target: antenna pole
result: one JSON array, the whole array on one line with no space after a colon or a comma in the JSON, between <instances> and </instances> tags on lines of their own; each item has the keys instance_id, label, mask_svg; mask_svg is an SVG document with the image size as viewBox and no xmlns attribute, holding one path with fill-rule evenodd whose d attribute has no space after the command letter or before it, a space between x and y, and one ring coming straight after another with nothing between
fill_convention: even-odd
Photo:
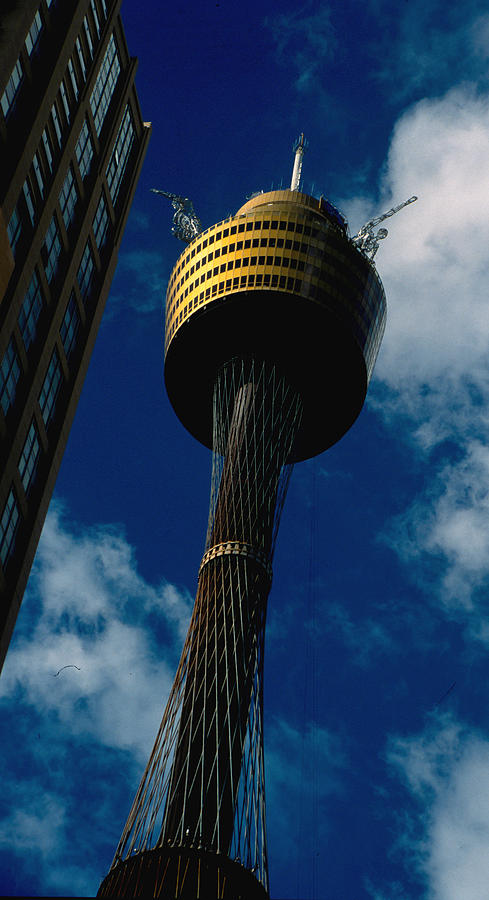
<instances>
[{"instance_id":1,"label":"antenna pole","mask_svg":"<svg viewBox=\"0 0 489 900\"><path fill-rule=\"evenodd\" d=\"M302 166L303 155L308 143L302 132L293 146L295 154L294 164L290 188L293 192L299 190Z\"/></svg>"}]
</instances>

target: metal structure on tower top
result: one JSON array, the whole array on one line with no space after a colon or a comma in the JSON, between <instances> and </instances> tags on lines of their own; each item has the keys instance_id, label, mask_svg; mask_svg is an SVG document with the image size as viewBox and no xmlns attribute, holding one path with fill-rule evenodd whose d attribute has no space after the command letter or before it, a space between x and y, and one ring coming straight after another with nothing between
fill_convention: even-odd
<instances>
[{"instance_id":1,"label":"metal structure on tower top","mask_svg":"<svg viewBox=\"0 0 489 900\"><path fill-rule=\"evenodd\" d=\"M358 249L372 261L379 247L379 241L385 239L388 234L388 230L384 228L379 229L375 235L374 228L388 217L390 217L408 205L419 199L414 195L407 200L389 210L381 215L368 221L351 240Z\"/></svg>"},{"instance_id":2,"label":"metal structure on tower top","mask_svg":"<svg viewBox=\"0 0 489 900\"><path fill-rule=\"evenodd\" d=\"M201 232L202 228L201 222L195 212L192 202L187 198L182 197L169 192L156 189L149 189L154 193L165 197L170 200L175 211L173 219L173 223L172 232L176 238L188 243Z\"/></svg>"},{"instance_id":3,"label":"metal structure on tower top","mask_svg":"<svg viewBox=\"0 0 489 900\"><path fill-rule=\"evenodd\" d=\"M308 142L305 138L302 132L292 147L295 153L294 164L290 189L294 192L299 190L302 167L303 155L308 146Z\"/></svg>"}]
</instances>

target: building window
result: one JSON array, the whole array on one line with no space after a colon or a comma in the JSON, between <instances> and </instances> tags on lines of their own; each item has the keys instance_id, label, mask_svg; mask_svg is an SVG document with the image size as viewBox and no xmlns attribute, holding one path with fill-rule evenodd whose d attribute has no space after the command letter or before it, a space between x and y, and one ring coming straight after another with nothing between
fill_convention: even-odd
<instances>
[{"instance_id":1,"label":"building window","mask_svg":"<svg viewBox=\"0 0 489 900\"><path fill-rule=\"evenodd\" d=\"M70 76L73 92L74 97L77 102L79 94L79 89L75 71L73 63L70 58L68 61L68 71Z\"/></svg>"},{"instance_id":2,"label":"building window","mask_svg":"<svg viewBox=\"0 0 489 900\"><path fill-rule=\"evenodd\" d=\"M92 140L87 121L85 118L76 144L75 151L80 173L83 180L86 177L90 170L92 160L94 152Z\"/></svg>"},{"instance_id":3,"label":"building window","mask_svg":"<svg viewBox=\"0 0 489 900\"><path fill-rule=\"evenodd\" d=\"M22 229L22 223L17 204L12 213L7 228L8 236L12 252L15 257L17 243L20 237Z\"/></svg>"},{"instance_id":4,"label":"building window","mask_svg":"<svg viewBox=\"0 0 489 900\"><path fill-rule=\"evenodd\" d=\"M40 283L35 270L24 299L18 318L18 324L26 351L36 338L38 322L42 312L44 304L44 300Z\"/></svg>"},{"instance_id":5,"label":"building window","mask_svg":"<svg viewBox=\"0 0 489 900\"><path fill-rule=\"evenodd\" d=\"M0 365L0 404L5 415L14 402L17 384L19 380L21 372L19 357L12 337L6 350Z\"/></svg>"},{"instance_id":6,"label":"building window","mask_svg":"<svg viewBox=\"0 0 489 900\"><path fill-rule=\"evenodd\" d=\"M58 144L61 148L62 140L62 132L60 120L57 106L55 101L51 109L51 116L53 123L54 128L58 142Z\"/></svg>"},{"instance_id":7,"label":"building window","mask_svg":"<svg viewBox=\"0 0 489 900\"><path fill-rule=\"evenodd\" d=\"M103 191L93 220L93 229L96 245L99 250L100 251L106 240L109 222L109 218L107 206Z\"/></svg>"},{"instance_id":8,"label":"building window","mask_svg":"<svg viewBox=\"0 0 489 900\"><path fill-rule=\"evenodd\" d=\"M18 59L15 65L3 94L1 98L0 103L4 116L7 117L13 106L18 92L24 76L22 65L20 59Z\"/></svg>"},{"instance_id":9,"label":"building window","mask_svg":"<svg viewBox=\"0 0 489 900\"><path fill-rule=\"evenodd\" d=\"M47 231L45 240L42 249L42 255L47 279L50 284L57 271L60 256L62 247L56 216L54 214Z\"/></svg>"},{"instance_id":10,"label":"building window","mask_svg":"<svg viewBox=\"0 0 489 900\"><path fill-rule=\"evenodd\" d=\"M72 292L69 299L60 329L60 335L67 360L72 352L75 345L77 335L80 325L80 316L74 292Z\"/></svg>"},{"instance_id":11,"label":"building window","mask_svg":"<svg viewBox=\"0 0 489 900\"><path fill-rule=\"evenodd\" d=\"M49 171L52 172L53 168L53 154L50 137L45 127L42 133L42 140L47 162L48 163Z\"/></svg>"},{"instance_id":12,"label":"building window","mask_svg":"<svg viewBox=\"0 0 489 900\"><path fill-rule=\"evenodd\" d=\"M75 42L80 68L84 82L86 79L86 63L84 54L82 44L79 37L77 37Z\"/></svg>"},{"instance_id":13,"label":"building window","mask_svg":"<svg viewBox=\"0 0 489 900\"><path fill-rule=\"evenodd\" d=\"M65 83L63 78L60 84L60 88L59 89L63 107L65 113L66 121L69 125L70 119L70 108L68 94Z\"/></svg>"},{"instance_id":14,"label":"building window","mask_svg":"<svg viewBox=\"0 0 489 900\"><path fill-rule=\"evenodd\" d=\"M88 48L89 50L90 57L93 57L94 50L92 37L91 33L90 26L87 16L85 16L83 22L84 30Z\"/></svg>"},{"instance_id":15,"label":"building window","mask_svg":"<svg viewBox=\"0 0 489 900\"><path fill-rule=\"evenodd\" d=\"M39 39L43 26L41 16L39 11L37 11L25 41L25 45L29 56L31 56L38 44Z\"/></svg>"},{"instance_id":16,"label":"building window","mask_svg":"<svg viewBox=\"0 0 489 900\"><path fill-rule=\"evenodd\" d=\"M132 145L134 141L134 129L130 107L127 104L120 126L110 161L106 172L108 185L113 205L115 205Z\"/></svg>"},{"instance_id":17,"label":"building window","mask_svg":"<svg viewBox=\"0 0 489 900\"><path fill-rule=\"evenodd\" d=\"M92 12L94 22L98 37L100 37L100 24L98 16L97 8L96 7L95 0L90 0L90 4Z\"/></svg>"},{"instance_id":18,"label":"building window","mask_svg":"<svg viewBox=\"0 0 489 900\"><path fill-rule=\"evenodd\" d=\"M77 275L78 282L82 299L86 302L91 292L95 266L92 252L89 241L87 241L83 255Z\"/></svg>"},{"instance_id":19,"label":"building window","mask_svg":"<svg viewBox=\"0 0 489 900\"><path fill-rule=\"evenodd\" d=\"M59 200L61 211L65 226L67 230L72 222L74 217L76 205L78 198L78 192L76 184L72 165L70 165L59 196Z\"/></svg>"},{"instance_id":20,"label":"building window","mask_svg":"<svg viewBox=\"0 0 489 900\"><path fill-rule=\"evenodd\" d=\"M29 429L19 461L18 468L21 480L26 494L29 490L34 478L41 452L41 448L38 430L34 418Z\"/></svg>"},{"instance_id":21,"label":"building window","mask_svg":"<svg viewBox=\"0 0 489 900\"><path fill-rule=\"evenodd\" d=\"M40 158L38 153L36 152L33 158L33 167L41 198L44 198L45 184L44 175L42 170Z\"/></svg>"},{"instance_id":22,"label":"building window","mask_svg":"<svg viewBox=\"0 0 489 900\"><path fill-rule=\"evenodd\" d=\"M39 404L43 420L46 427L47 427L53 416L57 399L62 381L62 371L58 353L55 347L50 361L39 397Z\"/></svg>"},{"instance_id":23,"label":"building window","mask_svg":"<svg viewBox=\"0 0 489 900\"><path fill-rule=\"evenodd\" d=\"M31 183L29 178L27 178L23 186L23 192L26 205L31 223L33 226L35 223L36 216L34 198L32 190Z\"/></svg>"},{"instance_id":24,"label":"building window","mask_svg":"<svg viewBox=\"0 0 489 900\"><path fill-rule=\"evenodd\" d=\"M103 124L118 78L121 69L117 47L115 41L114 35L112 34L107 47L90 99L90 104L94 120L96 133L99 137Z\"/></svg>"},{"instance_id":25,"label":"building window","mask_svg":"<svg viewBox=\"0 0 489 900\"><path fill-rule=\"evenodd\" d=\"M20 513L18 503L12 487L8 496L0 521L0 560L3 567L14 550L15 540L20 518Z\"/></svg>"}]
</instances>

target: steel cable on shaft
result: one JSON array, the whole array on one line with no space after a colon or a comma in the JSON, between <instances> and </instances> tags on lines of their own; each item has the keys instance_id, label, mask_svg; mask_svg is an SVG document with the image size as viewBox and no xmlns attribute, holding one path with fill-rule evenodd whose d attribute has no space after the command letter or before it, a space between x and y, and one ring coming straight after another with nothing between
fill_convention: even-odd
<instances>
[{"instance_id":1,"label":"steel cable on shaft","mask_svg":"<svg viewBox=\"0 0 489 900\"><path fill-rule=\"evenodd\" d=\"M191 846L225 854L240 861L268 889L265 817L265 791L263 749L263 655L267 599L271 583L271 565L279 520L291 472L287 461L302 417L301 398L274 365L252 359L237 358L224 365L217 376L214 391L214 445L209 520L194 609L177 674L148 765L133 804L113 865L135 853L159 846Z\"/></svg>"}]
</instances>

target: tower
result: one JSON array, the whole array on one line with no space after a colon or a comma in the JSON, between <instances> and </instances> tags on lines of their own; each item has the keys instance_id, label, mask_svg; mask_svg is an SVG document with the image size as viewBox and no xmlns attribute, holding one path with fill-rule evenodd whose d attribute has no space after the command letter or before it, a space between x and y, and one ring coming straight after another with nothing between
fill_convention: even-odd
<instances>
[{"instance_id":1,"label":"tower","mask_svg":"<svg viewBox=\"0 0 489 900\"><path fill-rule=\"evenodd\" d=\"M1 668L16 619L109 290L124 229L150 135L150 126L143 123L134 84L137 60L130 58L119 13L120 0L74 0L68 4L51 0L7 0L0 4L0 329L0 663Z\"/></svg>"},{"instance_id":2,"label":"tower","mask_svg":"<svg viewBox=\"0 0 489 900\"><path fill-rule=\"evenodd\" d=\"M385 325L385 296L381 281L368 255L349 237L345 220L330 202L299 191L300 169L305 143L302 135L297 144L291 189L261 193L251 198L235 215L192 236L171 273L166 297L165 380L171 404L190 433L213 451L210 509L205 550L199 571L195 605L180 663L159 731L110 870L98 892L101 897L268 898L262 723L263 652L267 599L271 584L273 551L292 464L326 450L346 432L360 413ZM170 195L177 210L189 201Z\"/></svg>"}]
</instances>

